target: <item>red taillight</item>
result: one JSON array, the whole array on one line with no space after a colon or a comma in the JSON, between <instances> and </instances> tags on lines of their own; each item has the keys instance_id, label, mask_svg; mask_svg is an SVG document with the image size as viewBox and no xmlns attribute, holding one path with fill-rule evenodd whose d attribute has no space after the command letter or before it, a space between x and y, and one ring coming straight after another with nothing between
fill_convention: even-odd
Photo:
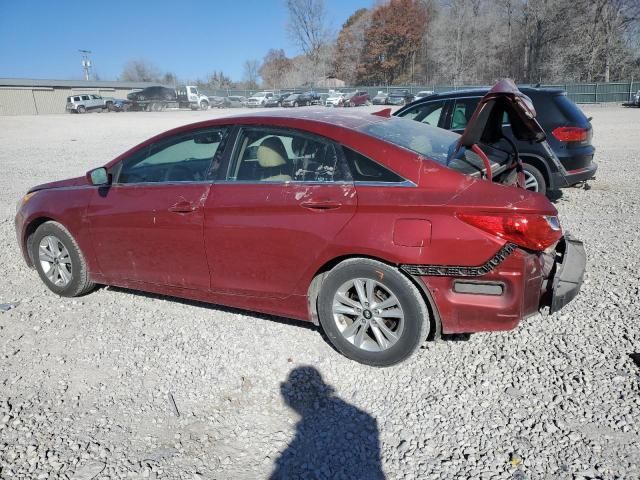
<instances>
[{"instance_id":1,"label":"red taillight","mask_svg":"<svg viewBox=\"0 0 640 480\"><path fill-rule=\"evenodd\" d=\"M504 239L517 245L532 250L541 251L552 245L562 237L562 232L557 217L534 214L469 214L461 213L456 216L463 221L480 229Z\"/></svg>"},{"instance_id":2,"label":"red taillight","mask_svg":"<svg viewBox=\"0 0 640 480\"><path fill-rule=\"evenodd\" d=\"M553 136L560 141L569 142L577 142L586 141L588 137L588 129L579 127L567 126L558 127L552 131Z\"/></svg>"}]
</instances>

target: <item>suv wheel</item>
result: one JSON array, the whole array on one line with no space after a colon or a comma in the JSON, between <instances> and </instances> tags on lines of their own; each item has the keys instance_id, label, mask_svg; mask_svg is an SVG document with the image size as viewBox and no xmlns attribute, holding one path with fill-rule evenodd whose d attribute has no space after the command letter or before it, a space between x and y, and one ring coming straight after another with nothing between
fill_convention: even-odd
<instances>
[{"instance_id":1,"label":"suv wheel","mask_svg":"<svg viewBox=\"0 0 640 480\"><path fill-rule=\"evenodd\" d=\"M541 172L535 167L527 163L523 163L523 170L525 181L525 189L532 191L541 193L545 195L547 187L545 179Z\"/></svg>"},{"instance_id":2,"label":"suv wheel","mask_svg":"<svg viewBox=\"0 0 640 480\"><path fill-rule=\"evenodd\" d=\"M77 107L77 112L81 114L86 113L86 109L83 105Z\"/></svg>"},{"instance_id":3,"label":"suv wheel","mask_svg":"<svg viewBox=\"0 0 640 480\"><path fill-rule=\"evenodd\" d=\"M375 366L388 366L401 362L413 354L426 339L430 325L430 316L425 303L418 289L409 279L396 269L383 263L369 259L358 258L344 261L329 272L323 282L318 299L318 313L324 332L336 348L347 357L365 364Z\"/></svg>"},{"instance_id":4,"label":"suv wheel","mask_svg":"<svg viewBox=\"0 0 640 480\"><path fill-rule=\"evenodd\" d=\"M200 109L203 110L207 110L209 108L209 104L205 101L201 101L200 104Z\"/></svg>"}]
</instances>

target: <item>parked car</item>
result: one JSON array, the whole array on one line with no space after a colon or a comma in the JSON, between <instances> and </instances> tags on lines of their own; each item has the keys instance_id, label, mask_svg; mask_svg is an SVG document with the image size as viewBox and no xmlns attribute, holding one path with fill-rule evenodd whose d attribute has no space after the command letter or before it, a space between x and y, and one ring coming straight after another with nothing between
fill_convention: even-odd
<instances>
[{"instance_id":1,"label":"parked car","mask_svg":"<svg viewBox=\"0 0 640 480\"><path fill-rule=\"evenodd\" d=\"M370 104L369 98L369 94L365 91L355 91L357 92L352 92L346 95L343 101L343 106L348 107L352 107L366 105Z\"/></svg>"},{"instance_id":2,"label":"parked car","mask_svg":"<svg viewBox=\"0 0 640 480\"><path fill-rule=\"evenodd\" d=\"M373 98L372 101L373 106L374 105L384 105L388 102L387 101L389 95L387 93L379 91Z\"/></svg>"},{"instance_id":3,"label":"parked car","mask_svg":"<svg viewBox=\"0 0 640 480\"><path fill-rule=\"evenodd\" d=\"M426 97L434 94L434 91L430 90L426 90L424 91L420 91L416 94L415 95L414 100L417 100L421 98L425 98Z\"/></svg>"},{"instance_id":4,"label":"parked car","mask_svg":"<svg viewBox=\"0 0 640 480\"><path fill-rule=\"evenodd\" d=\"M269 98L266 102L264 106L267 107L278 107L282 106L282 102L289 96L291 95L291 92L287 92L283 93L277 94Z\"/></svg>"},{"instance_id":5,"label":"parked car","mask_svg":"<svg viewBox=\"0 0 640 480\"><path fill-rule=\"evenodd\" d=\"M300 97L302 96L302 93L292 93L281 102L281 106L284 107L298 107L302 105L304 105L305 104L301 103Z\"/></svg>"},{"instance_id":6,"label":"parked car","mask_svg":"<svg viewBox=\"0 0 640 480\"><path fill-rule=\"evenodd\" d=\"M546 134L546 142L540 143L520 142L514 137L511 125L505 117L504 131L506 138L503 142L515 141L523 166L526 183L529 190L545 193L573 185L591 179L597 171L597 164L593 161L595 149L592 144L593 130L590 121L578 107L559 89L522 87L520 91L530 98L537 112L537 117ZM488 89L471 89L435 94L416 101L393 114L461 133L466 127L481 98L488 93Z\"/></svg>"},{"instance_id":7,"label":"parked car","mask_svg":"<svg viewBox=\"0 0 640 480\"><path fill-rule=\"evenodd\" d=\"M395 89L391 91L387 99L387 104L392 105L404 105L413 101L414 97L409 90L403 89Z\"/></svg>"},{"instance_id":8,"label":"parked car","mask_svg":"<svg viewBox=\"0 0 640 480\"><path fill-rule=\"evenodd\" d=\"M223 104L218 108L239 108L246 107L247 103L246 97L242 96L228 96L223 99Z\"/></svg>"},{"instance_id":9,"label":"parked car","mask_svg":"<svg viewBox=\"0 0 640 480\"><path fill-rule=\"evenodd\" d=\"M169 108L189 108L193 110L207 110L210 104L208 96L200 93L197 86L189 85L185 86L180 86L175 89L161 86L153 86L132 92L127 95L127 99L132 102L131 109L138 111L160 111Z\"/></svg>"},{"instance_id":10,"label":"parked car","mask_svg":"<svg viewBox=\"0 0 640 480\"><path fill-rule=\"evenodd\" d=\"M224 107L225 101L225 97L219 96L208 96L209 103L211 108L220 108Z\"/></svg>"},{"instance_id":11,"label":"parked car","mask_svg":"<svg viewBox=\"0 0 640 480\"><path fill-rule=\"evenodd\" d=\"M132 103L128 100L122 99L114 99L114 100L110 105L108 108L110 111L119 112L127 111Z\"/></svg>"},{"instance_id":12,"label":"parked car","mask_svg":"<svg viewBox=\"0 0 640 480\"><path fill-rule=\"evenodd\" d=\"M633 94L629 101L624 103L623 102L623 106L628 107L640 107L640 90L639 90L634 94Z\"/></svg>"},{"instance_id":13,"label":"parked car","mask_svg":"<svg viewBox=\"0 0 640 480\"><path fill-rule=\"evenodd\" d=\"M298 104L306 106L315 105L319 104L320 100L320 95L316 92L312 91L308 91L301 94L298 98Z\"/></svg>"},{"instance_id":14,"label":"parked car","mask_svg":"<svg viewBox=\"0 0 640 480\"><path fill-rule=\"evenodd\" d=\"M253 108L254 107L264 107L268 99L273 97L275 93L268 91L263 91L261 92L257 92L251 95L247 100L247 107Z\"/></svg>"},{"instance_id":15,"label":"parked car","mask_svg":"<svg viewBox=\"0 0 640 480\"><path fill-rule=\"evenodd\" d=\"M345 96L345 94L341 92L337 91L333 92L331 92L325 101L325 106L332 107L342 106Z\"/></svg>"},{"instance_id":16,"label":"parked car","mask_svg":"<svg viewBox=\"0 0 640 480\"><path fill-rule=\"evenodd\" d=\"M81 94L67 97L66 111L70 113L84 113L92 111L102 111L110 108L115 99L111 97L103 97L97 94Z\"/></svg>"},{"instance_id":17,"label":"parked car","mask_svg":"<svg viewBox=\"0 0 640 480\"><path fill-rule=\"evenodd\" d=\"M274 112L215 119L180 127L152 138L83 176L33 187L19 203L15 223L24 261L35 269L48 288L58 295L71 297L87 293L98 283L193 299L309 321L322 326L328 339L347 357L369 365L386 366L400 362L416 351L430 334L509 330L542 307L555 313L579 293L586 261L582 242L562 232L555 207L543 195L481 179L472 165L484 156L481 138L491 139L501 131L503 113L519 126L513 132L522 140L536 141L544 135L524 97L508 84L499 83L485 99L486 110L497 114L475 119L476 124L462 135L398 117L339 110Z\"/></svg>"}]
</instances>

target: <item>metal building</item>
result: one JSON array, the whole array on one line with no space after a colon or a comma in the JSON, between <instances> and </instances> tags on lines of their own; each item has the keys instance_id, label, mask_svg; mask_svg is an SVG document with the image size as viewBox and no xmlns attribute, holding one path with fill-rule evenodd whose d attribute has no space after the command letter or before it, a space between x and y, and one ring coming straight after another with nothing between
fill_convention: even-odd
<instances>
[{"instance_id":1,"label":"metal building","mask_svg":"<svg viewBox=\"0 0 640 480\"><path fill-rule=\"evenodd\" d=\"M97 94L107 97L123 98L134 89L140 89L158 84L154 83L140 82L61 80L27 79L11 78L0 78L0 115L33 115L66 113L66 98L73 95L91 93Z\"/></svg>"}]
</instances>

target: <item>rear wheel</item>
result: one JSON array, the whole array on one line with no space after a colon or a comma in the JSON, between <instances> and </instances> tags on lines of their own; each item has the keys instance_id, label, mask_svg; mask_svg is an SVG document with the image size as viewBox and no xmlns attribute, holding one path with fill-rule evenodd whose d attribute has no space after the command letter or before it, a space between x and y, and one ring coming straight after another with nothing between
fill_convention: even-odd
<instances>
[{"instance_id":1,"label":"rear wheel","mask_svg":"<svg viewBox=\"0 0 640 480\"><path fill-rule=\"evenodd\" d=\"M546 195L546 190L547 188L545 179L541 172L537 168L532 165L527 163L523 163L523 170L525 182L525 189L532 191L541 193Z\"/></svg>"},{"instance_id":2,"label":"rear wheel","mask_svg":"<svg viewBox=\"0 0 640 480\"><path fill-rule=\"evenodd\" d=\"M201 101L200 104L200 109L203 110L207 110L209 108L209 104L207 102L203 101Z\"/></svg>"},{"instance_id":3,"label":"rear wheel","mask_svg":"<svg viewBox=\"0 0 640 480\"><path fill-rule=\"evenodd\" d=\"M80 114L86 113L86 108L83 106L78 106L77 108L77 112Z\"/></svg>"},{"instance_id":4,"label":"rear wheel","mask_svg":"<svg viewBox=\"0 0 640 480\"><path fill-rule=\"evenodd\" d=\"M29 242L31 246L31 257L41 279L50 290L59 295L69 297L79 296L93 289L95 285L90 279L87 265L78 245L66 228L57 222L50 221L44 223L35 230L33 240Z\"/></svg>"},{"instance_id":5,"label":"rear wheel","mask_svg":"<svg viewBox=\"0 0 640 480\"><path fill-rule=\"evenodd\" d=\"M369 259L351 259L343 262L330 271L323 282L318 300L318 308L319 318L325 333L336 348L347 357L362 363L374 366L388 366L401 362L410 356L425 340L429 331L430 319L427 307L420 293L414 284L396 269L377 261Z\"/></svg>"}]
</instances>

